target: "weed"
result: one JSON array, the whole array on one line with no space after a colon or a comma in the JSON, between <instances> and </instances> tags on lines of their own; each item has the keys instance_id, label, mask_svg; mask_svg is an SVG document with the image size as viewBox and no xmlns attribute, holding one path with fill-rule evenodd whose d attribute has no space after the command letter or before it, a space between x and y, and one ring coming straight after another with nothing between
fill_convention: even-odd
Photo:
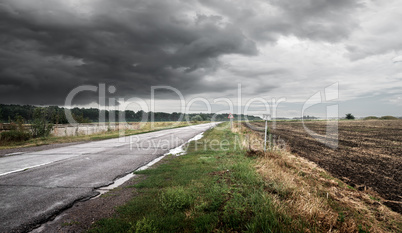
<instances>
[{"instance_id":1,"label":"weed","mask_svg":"<svg viewBox=\"0 0 402 233\"><path fill-rule=\"evenodd\" d=\"M11 130L9 131L1 132L0 136L0 140L4 143L5 142L21 142L29 140L31 138L31 134L27 132L23 132L15 130Z\"/></svg>"},{"instance_id":2,"label":"weed","mask_svg":"<svg viewBox=\"0 0 402 233\"><path fill-rule=\"evenodd\" d=\"M343 212L340 212L338 215L338 219L336 220L342 223L345 222L345 216Z\"/></svg>"},{"instance_id":3,"label":"weed","mask_svg":"<svg viewBox=\"0 0 402 233\"><path fill-rule=\"evenodd\" d=\"M183 210L187 208L192 204L193 200L192 196L187 192L183 189L185 188L178 186L180 187L169 187L164 191L160 193L159 198L160 204L163 210L167 212L173 212L179 210Z\"/></svg>"},{"instance_id":4,"label":"weed","mask_svg":"<svg viewBox=\"0 0 402 233\"><path fill-rule=\"evenodd\" d=\"M129 233L156 233L157 231L156 227L154 225L153 220L150 220L144 217L144 218L136 222L136 224L131 224L130 222L131 227L128 232Z\"/></svg>"}]
</instances>

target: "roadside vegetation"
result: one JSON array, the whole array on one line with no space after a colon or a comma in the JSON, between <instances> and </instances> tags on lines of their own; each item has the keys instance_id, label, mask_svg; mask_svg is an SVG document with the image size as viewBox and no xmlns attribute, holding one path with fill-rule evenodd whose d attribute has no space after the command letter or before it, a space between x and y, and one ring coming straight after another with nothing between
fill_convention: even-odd
<instances>
[{"instance_id":1,"label":"roadside vegetation","mask_svg":"<svg viewBox=\"0 0 402 233\"><path fill-rule=\"evenodd\" d=\"M12 148L36 146L58 143L87 141L114 138L119 136L118 132L108 129L107 132L88 135L79 135L78 126L76 136L67 136L67 129L64 137L55 137L51 135L53 130L57 130L57 126L62 125L66 125L70 122L67 119L64 108L56 106L42 107L27 105L14 105L0 104L0 149L8 149ZM178 127L206 122L217 121L228 121L228 114L215 114L211 113L187 114L175 112L171 113L157 112L145 112L141 110L136 112L130 110L124 111L111 111L101 110L93 108L89 109L81 108L70 109L72 116L76 123L90 127L95 127L99 120L102 114L106 120L114 119L118 125L120 120L125 123L132 124L141 124L141 128L134 130L126 130L126 135L148 132L166 128L170 128L174 125ZM242 120L247 119L255 120L261 118L257 117L242 115L233 115L238 119ZM149 129L149 124L155 125L155 129ZM155 123L144 124L139 122L153 122Z\"/></svg>"},{"instance_id":2,"label":"roadside vegetation","mask_svg":"<svg viewBox=\"0 0 402 233\"><path fill-rule=\"evenodd\" d=\"M53 126L48 122L38 120L32 127L36 130L28 131L20 121L17 121L17 123L13 123L11 130L0 133L0 150L5 149L27 147L37 146L61 143L83 142L117 138L121 136L119 130L110 130L100 133L88 135L64 136L61 137L49 135L50 131L49 127ZM128 136L138 134L174 128L183 127L191 125L187 122L149 122L145 123L130 123L133 124L138 124L138 129L126 129L124 132L124 136ZM191 124L201 124L207 122L194 122Z\"/></svg>"},{"instance_id":3,"label":"roadside vegetation","mask_svg":"<svg viewBox=\"0 0 402 233\"><path fill-rule=\"evenodd\" d=\"M16 143L22 143L32 138L44 138L49 136L53 128L53 124L49 120L49 116L47 111L43 108L36 108L34 111L33 116L34 118L28 129L25 124L25 120L21 115L16 115L15 121L11 121L9 130L0 133L0 145L4 145Z\"/></svg>"},{"instance_id":4,"label":"roadside vegetation","mask_svg":"<svg viewBox=\"0 0 402 233\"><path fill-rule=\"evenodd\" d=\"M233 129L227 128L228 122L206 132L204 138L188 145L188 154L179 157L171 156L163 160L160 165L137 173L147 178L135 185L137 194L130 202L117 208L114 217L97 221L89 232L330 232L400 232L402 220L400 214L391 211L381 203L377 194L363 192L353 189L307 160L294 156L285 149L273 146L268 152L262 152L262 141L260 135L242 126L237 126Z\"/></svg>"}]
</instances>

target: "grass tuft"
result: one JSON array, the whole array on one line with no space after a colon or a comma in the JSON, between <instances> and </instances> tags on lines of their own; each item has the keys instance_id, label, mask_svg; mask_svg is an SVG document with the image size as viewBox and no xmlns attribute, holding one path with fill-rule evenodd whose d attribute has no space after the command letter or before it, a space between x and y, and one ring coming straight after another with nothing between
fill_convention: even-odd
<instances>
[{"instance_id":1,"label":"grass tuft","mask_svg":"<svg viewBox=\"0 0 402 233\"><path fill-rule=\"evenodd\" d=\"M182 187L180 186L178 187L169 187L164 191L159 194L159 198L160 204L163 210L168 213L178 211L185 210L183 209L189 208L193 201L193 198L191 194Z\"/></svg>"}]
</instances>

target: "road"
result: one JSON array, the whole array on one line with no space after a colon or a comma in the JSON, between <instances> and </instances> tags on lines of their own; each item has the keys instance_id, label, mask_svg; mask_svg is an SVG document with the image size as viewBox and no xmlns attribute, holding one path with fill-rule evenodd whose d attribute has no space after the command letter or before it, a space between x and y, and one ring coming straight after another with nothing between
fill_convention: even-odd
<instances>
[{"instance_id":1,"label":"road","mask_svg":"<svg viewBox=\"0 0 402 233\"><path fill-rule=\"evenodd\" d=\"M95 189L103 186L110 185L115 179L134 171L158 157L166 153L171 149L181 145L196 135L214 126L216 124L203 124L196 126L172 129L120 138L86 143L42 151L4 157L0 158L0 232L26 232L53 217L65 209L71 207L75 202L93 197L98 194Z\"/></svg>"}]
</instances>

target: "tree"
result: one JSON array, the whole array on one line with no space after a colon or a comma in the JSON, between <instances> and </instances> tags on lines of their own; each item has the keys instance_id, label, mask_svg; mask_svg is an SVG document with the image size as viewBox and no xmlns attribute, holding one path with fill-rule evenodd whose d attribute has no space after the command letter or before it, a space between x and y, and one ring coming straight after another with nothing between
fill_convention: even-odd
<instances>
[{"instance_id":1,"label":"tree","mask_svg":"<svg viewBox=\"0 0 402 233\"><path fill-rule=\"evenodd\" d=\"M200 115L196 115L192 117L191 120L193 122L203 121L203 119Z\"/></svg>"},{"instance_id":2,"label":"tree","mask_svg":"<svg viewBox=\"0 0 402 233\"><path fill-rule=\"evenodd\" d=\"M24 126L25 120L22 116L18 115L15 118L15 120L17 124L17 130L21 132L25 132L25 130Z\"/></svg>"},{"instance_id":3,"label":"tree","mask_svg":"<svg viewBox=\"0 0 402 233\"><path fill-rule=\"evenodd\" d=\"M355 118L351 113L347 113L349 114L346 114L346 119L350 120L354 120Z\"/></svg>"},{"instance_id":4,"label":"tree","mask_svg":"<svg viewBox=\"0 0 402 233\"><path fill-rule=\"evenodd\" d=\"M53 125L48 118L49 118L48 113L45 108L43 108L39 107L34 110L33 117L33 121L31 125L32 131L32 136L35 137L45 137L49 136L53 128Z\"/></svg>"},{"instance_id":5,"label":"tree","mask_svg":"<svg viewBox=\"0 0 402 233\"><path fill-rule=\"evenodd\" d=\"M85 118L83 115L83 113L79 114L75 114L73 113L72 115L74 119L76 122L81 124L82 123L91 123L90 119L89 118Z\"/></svg>"}]
</instances>

